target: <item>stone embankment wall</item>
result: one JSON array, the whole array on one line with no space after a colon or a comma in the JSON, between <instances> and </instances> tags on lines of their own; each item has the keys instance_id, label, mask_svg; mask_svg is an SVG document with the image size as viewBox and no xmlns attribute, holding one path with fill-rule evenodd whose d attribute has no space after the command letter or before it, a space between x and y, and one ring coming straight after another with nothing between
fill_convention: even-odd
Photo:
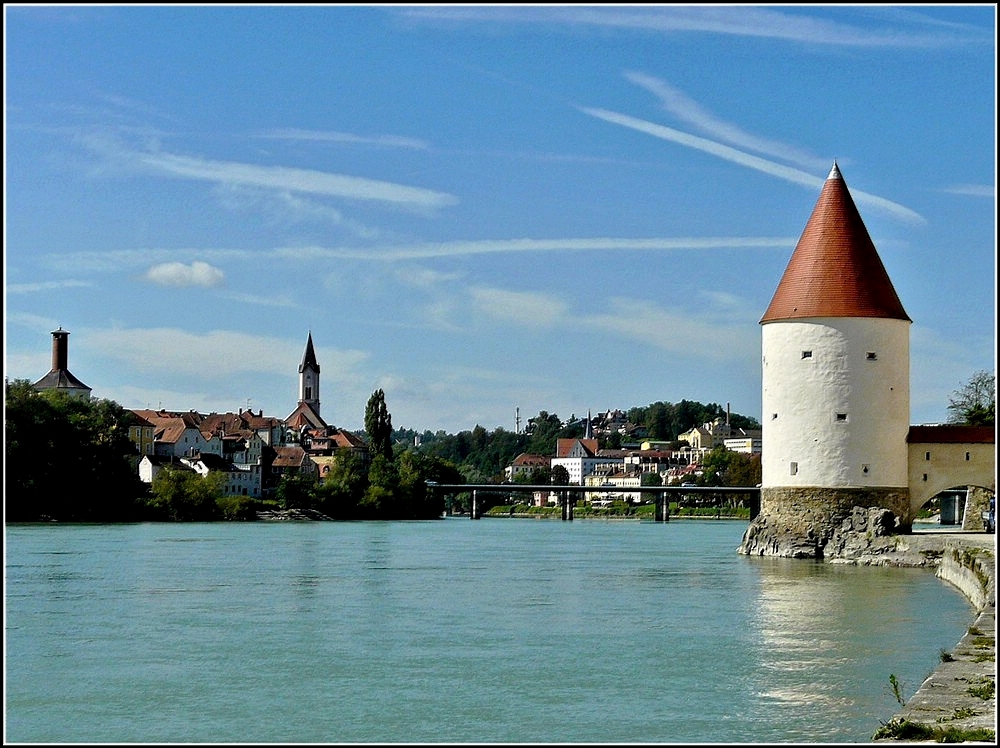
<instances>
[{"instance_id":1,"label":"stone embankment wall","mask_svg":"<svg viewBox=\"0 0 1000 748\"><path fill-rule=\"evenodd\" d=\"M958 588L970 601L979 612L991 604L995 606L996 593L995 557L988 550L972 547L959 547L947 543L937 571L937 576Z\"/></svg>"},{"instance_id":2,"label":"stone embankment wall","mask_svg":"<svg viewBox=\"0 0 1000 748\"><path fill-rule=\"evenodd\" d=\"M916 558L938 559L936 575L962 592L977 610L977 619L951 651L941 653L941 662L880 733L889 733L875 742L899 741L942 742L969 741L968 735L975 735L974 740L980 741L992 734L985 742L995 741L996 719L996 573L995 536L982 533L921 533L909 537L893 555L901 562L912 561Z\"/></svg>"}]
</instances>

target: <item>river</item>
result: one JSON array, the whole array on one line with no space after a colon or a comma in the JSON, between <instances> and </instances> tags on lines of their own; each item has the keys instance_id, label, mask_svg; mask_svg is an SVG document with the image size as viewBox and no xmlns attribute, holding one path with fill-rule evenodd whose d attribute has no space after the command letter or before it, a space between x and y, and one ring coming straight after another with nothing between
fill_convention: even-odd
<instances>
[{"instance_id":1,"label":"river","mask_svg":"<svg viewBox=\"0 0 1000 748\"><path fill-rule=\"evenodd\" d=\"M424 522L290 522L97 525L7 525L5 546L6 742L330 742L693 743L774 742L869 742L875 730L898 710L891 674L909 697L975 619L971 604L929 570L841 566L801 560L745 557L736 553L746 521L634 522L451 518Z\"/></svg>"}]
</instances>

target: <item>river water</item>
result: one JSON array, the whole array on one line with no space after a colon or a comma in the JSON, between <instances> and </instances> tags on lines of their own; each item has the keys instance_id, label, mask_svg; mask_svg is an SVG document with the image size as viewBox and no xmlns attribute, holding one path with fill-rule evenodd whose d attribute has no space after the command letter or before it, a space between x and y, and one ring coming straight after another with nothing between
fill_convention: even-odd
<instances>
[{"instance_id":1,"label":"river water","mask_svg":"<svg viewBox=\"0 0 1000 748\"><path fill-rule=\"evenodd\" d=\"M741 521L672 521L666 524L626 521L451 518L425 522L301 522L101 525L11 525L6 527L5 742L644 742L864 742L899 709L889 675L902 685L901 697L909 697L974 621L974 610L958 592L926 570L849 567L798 560L749 558L735 553L747 524Z\"/></svg>"}]
</instances>

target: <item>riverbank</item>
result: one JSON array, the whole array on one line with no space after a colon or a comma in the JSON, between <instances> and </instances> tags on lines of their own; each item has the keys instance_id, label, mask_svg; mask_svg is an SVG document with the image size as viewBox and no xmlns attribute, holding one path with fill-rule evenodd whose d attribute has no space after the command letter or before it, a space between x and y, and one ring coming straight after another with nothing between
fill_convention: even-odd
<instances>
[{"instance_id":1,"label":"riverbank","mask_svg":"<svg viewBox=\"0 0 1000 748\"><path fill-rule=\"evenodd\" d=\"M925 567L933 566L938 577L958 588L977 609L977 618L951 652L941 652L941 662L895 716L876 733L874 742L972 742L995 743L996 725L996 538L995 534L949 531L924 531L898 537L897 549L880 555L877 564Z\"/></svg>"}]
</instances>

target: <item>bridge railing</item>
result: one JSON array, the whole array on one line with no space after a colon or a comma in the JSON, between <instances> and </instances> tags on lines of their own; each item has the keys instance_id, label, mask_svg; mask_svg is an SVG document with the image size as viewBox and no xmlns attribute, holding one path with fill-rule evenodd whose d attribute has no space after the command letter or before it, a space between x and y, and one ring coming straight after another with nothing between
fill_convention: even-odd
<instances>
[{"instance_id":1,"label":"bridge railing","mask_svg":"<svg viewBox=\"0 0 1000 748\"><path fill-rule=\"evenodd\" d=\"M654 517L656 522L667 522L669 518L669 510L666 496L670 494L740 494L749 495L755 500L751 508L751 519L759 509L760 486L747 487L735 486L644 486L626 487L611 485L592 486L570 485L504 483L496 484L451 484L426 481L427 486L433 490L441 490L449 492L472 492L472 510L470 514L472 519L479 519L478 492L484 492L508 494L518 492L546 492L559 494L563 520L573 520L573 502L569 494L582 493L645 493L656 494L656 503Z\"/></svg>"}]
</instances>

